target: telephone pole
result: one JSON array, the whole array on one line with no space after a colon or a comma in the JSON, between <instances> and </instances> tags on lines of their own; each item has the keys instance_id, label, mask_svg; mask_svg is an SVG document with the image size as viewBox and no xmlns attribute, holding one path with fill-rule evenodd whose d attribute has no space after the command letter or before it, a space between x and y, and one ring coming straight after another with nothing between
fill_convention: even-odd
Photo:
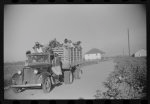
<instances>
[{"instance_id":1,"label":"telephone pole","mask_svg":"<svg viewBox=\"0 0 150 104\"><path fill-rule=\"evenodd\" d=\"M130 55L130 45L129 34L129 27L128 30L128 45L129 57Z\"/></svg>"}]
</instances>

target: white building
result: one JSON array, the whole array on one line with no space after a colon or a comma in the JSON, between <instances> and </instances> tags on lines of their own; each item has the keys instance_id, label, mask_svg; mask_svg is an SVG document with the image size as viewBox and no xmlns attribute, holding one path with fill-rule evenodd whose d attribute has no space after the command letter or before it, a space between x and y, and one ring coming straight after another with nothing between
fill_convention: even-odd
<instances>
[{"instance_id":1,"label":"white building","mask_svg":"<svg viewBox=\"0 0 150 104\"><path fill-rule=\"evenodd\" d=\"M147 55L147 53L145 49L142 49L140 50L135 53L134 52L134 57L146 57Z\"/></svg>"},{"instance_id":2,"label":"white building","mask_svg":"<svg viewBox=\"0 0 150 104\"><path fill-rule=\"evenodd\" d=\"M104 53L104 52L98 49L94 48L90 50L84 54L84 59L87 60L91 60L102 59L102 57Z\"/></svg>"}]
</instances>

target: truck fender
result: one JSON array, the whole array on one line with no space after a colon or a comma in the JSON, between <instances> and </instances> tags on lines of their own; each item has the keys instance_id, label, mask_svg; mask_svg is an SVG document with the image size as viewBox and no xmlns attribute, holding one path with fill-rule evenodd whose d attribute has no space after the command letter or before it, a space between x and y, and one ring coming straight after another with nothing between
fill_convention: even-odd
<instances>
[{"instance_id":1,"label":"truck fender","mask_svg":"<svg viewBox=\"0 0 150 104\"><path fill-rule=\"evenodd\" d=\"M48 72L44 72L40 74L43 76L46 75L50 77L51 79L51 74ZM43 78L42 79L43 81Z\"/></svg>"},{"instance_id":2,"label":"truck fender","mask_svg":"<svg viewBox=\"0 0 150 104\"><path fill-rule=\"evenodd\" d=\"M52 84L53 86L55 84L54 81L53 77L51 76L50 76Z\"/></svg>"}]
</instances>

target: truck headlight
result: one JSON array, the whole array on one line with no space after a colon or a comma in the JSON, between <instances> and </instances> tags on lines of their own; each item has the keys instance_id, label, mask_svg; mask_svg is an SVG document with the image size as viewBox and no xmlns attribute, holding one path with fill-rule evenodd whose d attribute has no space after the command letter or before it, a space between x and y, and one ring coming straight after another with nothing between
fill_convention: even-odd
<instances>
[{"instance_id":1,"label":"truck headlight","mask_svg":"<svg viewBox=\"0 0 150 104\"><path fill-rule=\"evenodd\" d=\"M34 74L37 74L38 72L38 70L34 70Z\"/></svg>"},{"instance_id":2,"label":"truck headlight","mask_svg":"<svg viewBox=\"0 0 150 104\"><path fill-rule=\"evenodd\" d=\"M17 73L20 75L21 73L20 69Z\"/></svg>"}]
</instances>

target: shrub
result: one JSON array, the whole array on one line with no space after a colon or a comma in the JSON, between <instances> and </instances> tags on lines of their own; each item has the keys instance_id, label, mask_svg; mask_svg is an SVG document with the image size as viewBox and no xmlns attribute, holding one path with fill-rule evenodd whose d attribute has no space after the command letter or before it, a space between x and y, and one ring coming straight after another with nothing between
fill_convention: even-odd
<instances>
[{"instance_id":1,"label":"shrub","mask_svg":"<svg viewBox=\"0 0 150 104\"><path fill-rule=\"evenodd\" d=\"M105 80L104 85L108 90L105 92L100 93L102 94L97 93L96 96L99 96L99 98L110 99L110 98L117 99L136 99L145 98L146 96L147 87L146 84L146 72L147 74L146 65L146 60L145 58L141 58L123 57L116 57L118 58L114 59L114 62L117 63L113 72L111 73L110 74L106 81Z\"/></svg>"}]
</instances>

